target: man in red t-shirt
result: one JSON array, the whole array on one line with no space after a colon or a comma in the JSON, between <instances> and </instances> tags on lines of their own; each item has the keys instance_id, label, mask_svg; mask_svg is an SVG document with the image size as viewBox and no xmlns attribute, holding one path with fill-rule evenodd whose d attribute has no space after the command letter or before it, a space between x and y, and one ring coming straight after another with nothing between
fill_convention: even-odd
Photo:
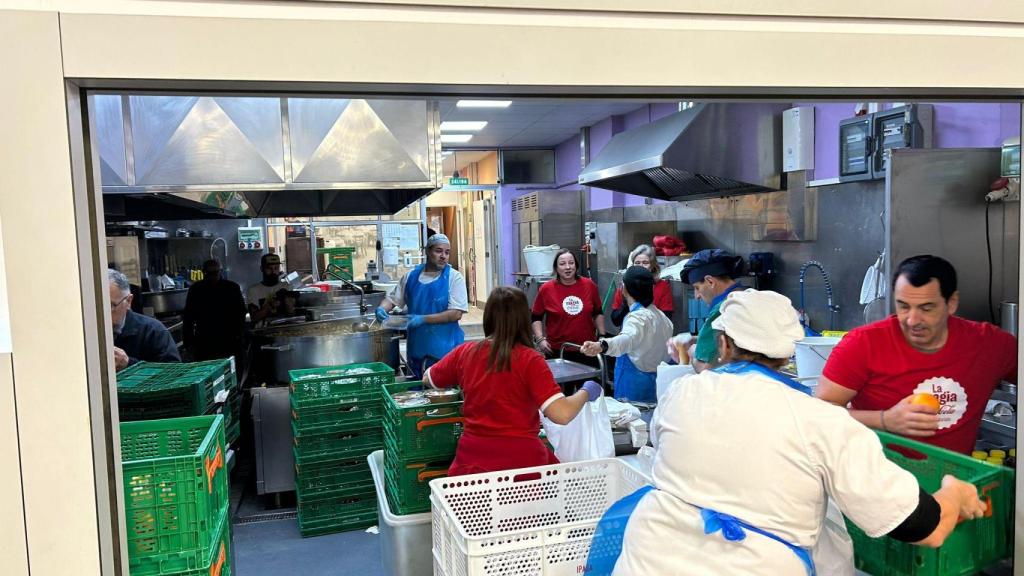
<instances>
[{"instance_id":1,"label":"man in red t-shirt","mask_svg":"<svg viewBox=\"0 0 1024 576\"><path fill-rule=\"evenodd\" d=\"M954 317L958 304L956 271L948 261L930 254L909 258L900 264L894 277L893 290L896 314L884 320L853 330L841 340L828 359L816 393L819 398L849 408L853 417L869 427L896 433L962 453L970 453L974 447L977 431L992 391L1004 380L1016 382L1017 362L1017 339L991 324ZM930 393L940 401L940 410L910 401L915 393Z\"/></svg>"}]
</instances>

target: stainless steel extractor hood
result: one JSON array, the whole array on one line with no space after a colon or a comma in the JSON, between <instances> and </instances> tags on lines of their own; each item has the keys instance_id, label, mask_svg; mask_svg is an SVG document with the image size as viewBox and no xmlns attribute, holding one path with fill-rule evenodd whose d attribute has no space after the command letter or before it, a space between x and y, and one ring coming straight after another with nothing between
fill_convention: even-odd
<instances>
[{"instance_id":1,"label":"stainless steel extractor hood","mask_svg":"<svg viewBox=\"0 0 1024 576\"><path fill-rule=\"evenodd\" d=\"M441 186L438 103L424 100L375 100L317 97L246 97L211 95L90 94L89 100L108 220L162 219L166 208L193 213L194 218L233 216L242 217L393 214Z\"/></svg>"},{"instance_id":2,"label":"stainless steel extractor hood","mask_svg":"<svg viewBox=\"0 0 1024 576\"><path fill-rule=\"evenodd\" d=\"M786 187L782 170L782 144L781 113L788 105L744 103L727 104L699 103L692 107L645 125L616 134L579 176L579 183L595 187L666 200L685 200L780 190Z\"/></svg>"}]
</instances>

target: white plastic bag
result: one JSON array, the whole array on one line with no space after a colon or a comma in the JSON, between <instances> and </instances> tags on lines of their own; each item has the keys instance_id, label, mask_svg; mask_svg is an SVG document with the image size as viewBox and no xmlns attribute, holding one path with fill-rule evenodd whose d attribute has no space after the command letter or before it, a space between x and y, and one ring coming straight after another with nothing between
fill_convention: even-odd
<instances>
[{"instance_id":1,"label":"white plastic bag","mask_svg":"<svg viewBox=\"0 0 1024 576\"><path fill-rule=\"evenodd\" d=\"M812 558L817 573L821 575L838 576L855 576L853 544L846 527L842 513L831 498L829 498L825 516L817 543L812 550Z\"/></svg>"},{"instance_id":2,"label":"white plastic bag","mask_svg":"<svg viewBox=\"0 0 1024 576\"><path fill-rule=\"evenodd\" d=\"M604 396L593 402L589 402L571 422L563 426L555 423L542 416L542 421L548 440L555 450L555 454L561 462L566 463L602 458L612 458L615 454L615 447Z\"/></svg>"}]
</instances>

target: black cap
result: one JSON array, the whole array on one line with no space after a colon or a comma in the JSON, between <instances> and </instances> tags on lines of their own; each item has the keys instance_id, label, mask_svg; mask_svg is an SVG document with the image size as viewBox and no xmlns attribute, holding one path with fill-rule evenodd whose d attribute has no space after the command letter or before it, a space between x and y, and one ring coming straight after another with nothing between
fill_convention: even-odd
<instances>
[{"instance_id":1,"label":"black cap","mask_svg":"<svg viewBox=\"0 0 1024 576\"><path fill-rule=\"evenodd\" d=\"M742 257L734 255L727 251L719 249L706 249L698 252L686 263L680 276L683 283L692 284L708 275L722 277L736 278L742 274L743 264Z\"/></svg>"},{"instance_id":2,"label":"black cap","mask_svg":"<svg viewBox=\"0 0 1024 576\"><path fill-rule=\"evenodd\" d=\"M632 266L626 270L623 279L623 285L626 292L635 300L645 307L650 306L653 301L653 289L655 282L654 276L647 268L640 266Z\"/></svg>"}]
</instances>

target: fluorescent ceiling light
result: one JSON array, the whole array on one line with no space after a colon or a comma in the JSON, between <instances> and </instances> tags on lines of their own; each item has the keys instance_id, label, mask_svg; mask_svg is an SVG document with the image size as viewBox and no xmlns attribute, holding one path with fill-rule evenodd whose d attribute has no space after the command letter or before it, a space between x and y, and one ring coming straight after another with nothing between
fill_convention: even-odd
<instances>
[{"instance_id":1,"label":"fluorescent ceiling light","mask_svg":"<svg viewBox=\"0 0 1024 576\"><path fill-rule=\"evenodd\" d=\"M442 157L447 157L452 155L453 153L453 151L442 151Z\"/></svg>"},{"instance_id":2,"label":"fluorescent ceiling light","mask_svg":"<svg viewBox=\"0 0 1024 576\"><path fill-rule=\"evenodd\" d=\"M506 108L511 105L512 101L486 100L459 100L457 103L457 107L462 108Z\"/></svg>"},{"instance_id":3,"label":"fluorescent ceiling light","mask_svg":"<svg viewBox=\"0 0 1024 576\"><path fill-rule=\"evenodd\" d=\"M440 137L442 143L467 143L472 139L473 135L471 134L442 134Z\"/></svg>"},{"instance_id":4,"label":"fluorescent ceiling light","mask_svg":"<svg viewBox=\"0 0 1024 576\"><path fill-rule=\"evenodd\" d=\"M450 131L478 131L483 129L487 125L487 121L443 121L440 126L441 132Z\"/></svg>"}]
</instances>

